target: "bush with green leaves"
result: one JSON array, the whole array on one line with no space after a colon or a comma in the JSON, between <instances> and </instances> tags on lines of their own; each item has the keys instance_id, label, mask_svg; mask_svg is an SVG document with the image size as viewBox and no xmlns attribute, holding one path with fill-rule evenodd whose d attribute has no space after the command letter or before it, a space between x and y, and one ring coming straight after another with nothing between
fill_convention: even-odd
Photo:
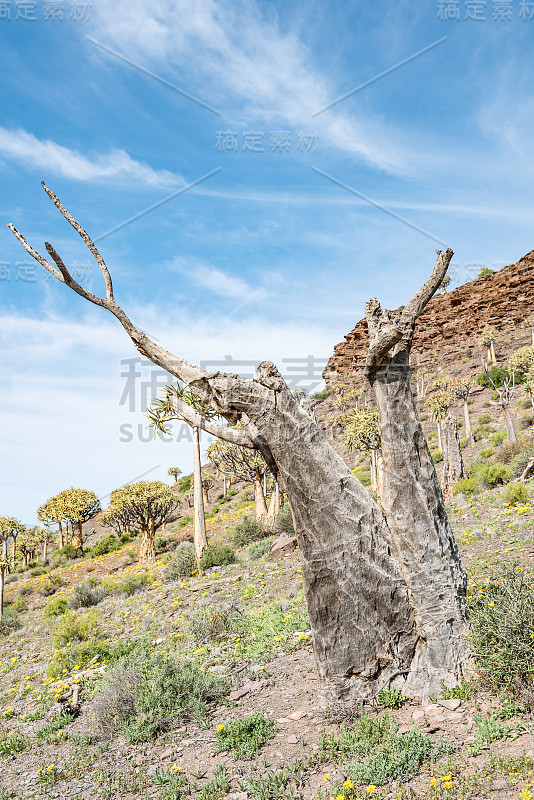
<instances>
[{"instance_id":1,"label":"bush with green leaves","mask_svg":"<svg viewBox=\"0 0 534 800\"><path fill-rule=\"evenodd\" d=\"M242 610L238 602L233 599L229 601L218 605L217 609L197 609L191 613L188 619L188 625L189 633L193 640L198 643L216 638L221 638L236 628L236 624L242 617Z\"/></svg>"},{"instance_id":2,"label":"bush with green leaves","mask_svg":"<svg viewBox=\"0 0 534 800\"><path fill-rule=\"evenodd\" d=\"M146 589L153 579L149 573L145 572L140 574L131 575L125 578L116 588L117 593L122 593L129 597L138 592Z\"/></svg>"},{"instance_id":3,"label":"bush with green leaves","mask_svg":"<svg viewBox=\"0 0 534 800\"><path fill-rule=\"evenodd\" d=\"M0 731L0 757L10 757L24 751L30 747L30 740L18 732L11 733L11 734L6 731Z\"/></svg>"},{"instance_id":4,"label":"bush with green leaves","mask_svg":"<svg viewBox=\"0 0 534 800\"><path fill-rule=\"evenodd\" d=\"M185 578L190 577L196 568L195 547L189 542L181 542L172 553L169 554L165 569L165 576L167 580L172 581L181 580Z\"/></svg>"},{"instance_id":5,"label":"bush with green leaves","mask_svg":"<svg viewBox=\"0 0 534 800\"><path fill-rule=\"evenodd\" d=\"M275 734L277 727L273 721L265 719L263 712L257 711L249 716L228 722L226 724L217 726L216 732L217 738L217 752L230 752L235 759L250 759Z\"/></svg>"},{"instance_id":6,"label":"bush with green leaves","mask_svg":"<svg viewBox=\"0 0 534 800\"><path fill-rule=\"evenodd\" d=\"M270 552L270 549L273 542L273 537L264 539L260 541L254 542L240 552L240 559L246 562L258 559Z\"/></svg>"},{"instance_id":7,"label":"bush with green leaves","mask_svg":"<svg viewBox=\"0 0 534 800\"><path fill-rule=\"evenodd\" d=\"M518 565L503 567L498 580L489 583L486 590L477 592L470 600L470 630L469 641L471 650L476 660L478 671L484 683L497 692L505 692L519 699L525 691L532 691L534 684L534 572Z\"/></svg>"},{"instance_id":8,"label":"bush with green leaves","mask_svg":"<svg viewBox=\"0 0 534 800\"><path fill-rule=\"evenodd\" d=\"M205 719L210 705L226 696L231 688L229 680L208 670L202 672L194 662L180 659L176 655L153 650L145 642L116 663L92 703L93 725L97 734L110 739L116 731L131 742L147 741L189 719Z\"/></svg>"},{"instance_id":9,"label":"bush with green leaves","mask_svg":"<svg viewBox=\"0 0 534 800\"><path fill-rule=\"evenodd\" d=\"M236 547L243 547L250 544L254 541L260 540L265 535L262 524L252 517L245 517L230 530L229 533L229 538Z\"/></svg>"},{"instance_id":10,"label":"bush with green leaves","mask_svg":"<svg viewBox=\"0 0 534 800\"><path fill-rule=\"evenodd\" d=\"M488 424L482 424L475 427L473 433L473 437L475 442L489 437L493 433L495 432L492 426Z\"/></svg>"},{"instance_id":11,"label":"bush with green leaves","mask_svg":"<svg viewBox=\"0 0 534 800\"><path fill-rule=\"evenodd\" d=\"M460 684L448 689L443 681L441 684L441 697L444 699L452 699L469 700L473 695L473 687L471 683L464 678L462 678Z\"/></svg>"},{"instance_id":12,"label":"bush with green leaves","mask_svg":"<svg viewBox=\"0 0 534 800\"><path fill-rule=\"evenodd\" d=\"M99 636L101 632L101 619L93 610L82 614L77 614L74 610L69 610L59 619L55 626L53 633L53 642L56 647L60 647L69 645L73 642L85 641L92 638Z\"/></svg>"},{"instance_id":13,"label":"bush with green leaves","mask_svg":"<svg viewBox=\"0 0 534 800\"><path fill-rule=\"evenodd\" d=\"M403 735L398 733L399 726L388 711L372 719L366 711L352 726L343 726L340 734L322 732L319 739L319 756L322 761L333 760L341 763L341 767L346 776L355 782L378 786L382 785L391 780L406 781L416 774L423 763L452 751L452 745L445 743L436 744L416 726Z\"/></svg>"},{"instance_id":14,"label":"bush with green leaves","mask_svg":"<svg viewBox=\"0 0 534 800\"><path fill-rule=\"evenodd\" d=\"M234 549L229 545L219 545L211 542L204 551L200 560L200 569L205 570L212 567L228 565L236 562L236 554Z\"/></svg>"},{"instance_id":15,"label":"bush with green leaves","mask_svg":"<svg viewBox=\"0 0 534 800\"><path fill-rule=\"evenodd\" d=\"M0 621L0 635L8 635L14 631L20 629L22 625L17 611L11 606L6 606L4 609L3 615Z\"/></svg>"},{"instance_id":16,"label":"bush with green leaves","mask_svg":"<svg viewBox=\"0 0 534 800\"><path fill-rule=\"evenodd\" d=\"M476 380L477 384L486 388L493 388L494 384L497 388L503 385L504 380L510 377L507 369L498 366L494 366L489 369L489 378L485 371L478 374Z\"/></svg>"},{"instance_id":17,"label":"bush with green leaves","mask_svg":"<svg viewBox=\"0 0 534 800\"><path fill-rule=\"evenodd\" d=\"M533 446L522 437L518 437L514 442L504 442L496 451L494 455L495 461L506 464L510 464L514 458L527 448Z\"/></svg>"},{"instance_id":18,"label":"bush with green leaves","mask_svg":"<svg viewBox=\"0 0 534 800\"><path fill-rule=\"evenodd\" d=\"M63 615L67 610L67 601L65 597L56 597L49 601L44 607L43 612L43 616L46 618L53 618Z\"/></svg>"},{"instance_id":19,"label":"bush with green leaves","mask_svg":"<svg viewBox=\"0 0 534 800\"><path fill-rule=\"evenodd\" d=\"M520 428L525 429L531 427L534 423L534 410L530 409L520 416Z\"/></svg>"},{"instance_id":20,"label":"bush with green leaves","mask_svg":"<svg viewBox=\"0 0 534 800\"><path fill-rule=\"evenodd\" d=\"M62 548L55 551L54 556L55 559L62 562L67 561L74 560L80 555L75 546L69 543L63 546Z\"/></svg>"},{"instance_id":21,"label":"bush with green leaves","mask_svg":"<svg viewBox=\"0 0 534 800\"><path fill-rule=\"evenodd\" d=\"M183 527L193 524L193 517L188 515L185 515L178 520L177 527L179 529Z\"/></svg>"},{"instance_id":22,"label":"bush with green leaves","mask_svg":"<svg viewBox=\"0 0 534 800\"><path fill-rule=\"evenodd\" d=\"M124 543L124 541L119 541L114 535L108 535L91 546L91 547L86 554L92 557L98 557L120 549Z\"/></svg>"},{"instance_id":23,"label":"bush with green leaves","mask_svg":"<svg viewBox=\"0 0 534 800\"><path fill-rule=\"evenodd\" d=\"M435 451L431 454L432 458L434 465L443 461L443 453L440 451Z\"/></svg>"},{"instance_id":24,"label":"bush with green leaves","mask_svg":"<svg viewBox=\"0 0 534 800\"><path fill-rule=\"evenodd\" d=\"M380 705L381 705L385 708L394 709L400 709L406 701L406 698L400 690L396 689L382 689L379 693L377 698Z\"/></svg>"},{"instance_id":25,"label":"bush with green leaves","mask_svg":"<svg viewBox=\"0 0 534 800\"><path fill-rule=\"evenodd\" d=\"M275 532L280 535L295 536L295 531L290 507L286 504L280 509L275 526Z\"/></svg>"},{"instance_id":26,"label":"bush with green leaves","mask_svg":"<svg viewBox=\"0 0 534 800\"><path fill-rule=\"evenodd\" d=\"M484 413L479 416L477 420L478 424L482 425L491 423L492 422L492 418L490 414L488 413Z\"/></svg>"},{"instance_id":27,"label":"bush with green leaves","mask_svg":"<svg viewBox=\"0 0 534 800\"><path fill-rule=\"evenodd\" d=\"M494 451L492 447L488 447L483 449L479 451L479 456L482 458L487 459L491 457Z\"/></svg>"},{"instance_id":28,"label":"bush with green leaves","mask_svg":"<svg viewBox=\"0 0 534 800\"><path fill-rule=\"evenodd\" d=\"M70 609L88 608L96 605L106 597L108 593L105 587L97 580L90 578L74 587L71 597L69 598L68 605Z\"/></svg>"},{"instance_id":29,"label":"bush with green leaves","mask_svg":"<svg viewBox=\"0 0 534 800\"><path fill-rule=\"evenodd\" d=\"M62 580L58 575L49 573L46 578L42 585L38 589L39 594L45 597L53 595L62 585Z\"/></svg>"},{"instance_id":30,"label":"bush with green leaves","mask_svg":"<svg viewBox=\"0 0 534 800\"><path fill-rule=\"evenodd\" d=\"M518 505L526 503L528 499L528 491L525 485L519 482L510 482L505 488L503 494L503 502L509 505Z\"/></svg>"},{"instance_id":31,"label":"bush with green leaves","mask_svg":"<svg viewBox=\"0 0 534 800\"><path fill-rule=\"evenodd\" d=\"M534 448L530 447L525 449L513 458L510 464L513 479L514 478L520 478L528 464L534 457Z\"/></svg>"},{"instance_id":32,"label":"bush with green leaves","mask_svg":"<svg viewBox=\"0 0 534 800\"><path fill-rule=\"evenodd\" d=\"M113 656L113 652L108 643L103 639L98 637L94 637L85 641L78 641L74 640L69 644L56 650L53 658L48 665L47 672L48 677L57 679L64 676L67 671L82 669L90 663L96 658L101 662L110 660Z\"/></svg>"}]
</instances>

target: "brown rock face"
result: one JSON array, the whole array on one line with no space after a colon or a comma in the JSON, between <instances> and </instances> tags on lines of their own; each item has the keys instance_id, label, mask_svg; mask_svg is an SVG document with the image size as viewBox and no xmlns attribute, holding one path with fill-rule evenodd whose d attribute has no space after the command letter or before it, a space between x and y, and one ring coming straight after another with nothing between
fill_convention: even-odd
<instances>
[{"instance_id":1,"label":"brown rock face","mask_svg":"<svg viewBox=\"0 0 534 800\"><path fill-rule=\"evenodd\" d=\"M296 549L297 543L296 537L286 537L282 536L274 541L271 547L269 558L273 559L282 557L292 552Z\"/></svg>"},{"instance_id":2,"label":"brown rock face","mask_svg":"<svg viewBox=\"0 0 534 800\"><path fill-rule=\"evenodd\" d=\"M534 249L515 264L504 268L489 277L476 279L444 294L438 294L430 301L425 311L417 321L412 349L412 363L414 367L436 365L436 354L441 368L446 369L457 363L459 347L466 347L466 356L476 349L481 332L488 324L500 331L517 328L521 322L534 314ZM323 376L328 386L353 374L357 383L362 380L368 345L367 323L364 319L357 323L354 329L344 337L346 341L335 346L333 355L326 366Z\"/></svg>"}]
</instances>

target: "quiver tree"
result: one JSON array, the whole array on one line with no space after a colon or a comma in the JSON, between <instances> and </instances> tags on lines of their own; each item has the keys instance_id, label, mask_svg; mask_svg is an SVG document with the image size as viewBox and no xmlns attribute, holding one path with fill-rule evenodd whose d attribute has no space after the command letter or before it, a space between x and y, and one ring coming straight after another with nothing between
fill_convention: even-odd
<instances>
[{"instance_id":1,"label":"quiver tree","mask_svg":"<svg viewBox=\"0 0 534 800\"><path fill-rule=\"evenodd\" d=\"M26 529L20 534L18 542L19 550L22 556L23 566L26 568L35 555L41 540L36 527L31 529Z\"/></svg>"},{"instance_id":2,"label":"quiver tree","mask_svg":"<svg viewBox=\"0 0 534 800\"><path fill-rule=\"evenodd\" d=\"M479 346L487 350L487 359L488 363L492 364L496 363L496 358L494 344L499 334L496 328L492 326L486 326L483 331L479 341Z\"/></svg>"},{"instance_id":3,"label":"quiver tree","mask_svg":"<svg viewBox=\"0 0 534 800\"><path fill-rule=\"evenodd\" d=\"M201 472L202 479L201 481L202 485L202 489L204 497L204 501L206 504L209 503L209 492L213 487L215 483L215 476L211 473L205 470Z\"/></svg>"},{"instance_id":4,"label":"quiver tree","mask_svg":"<svg viewBox=\"0 0 534 800\"><path fill-rule=\"evenodd\" d=\"M168 472L168 474L173 476L174 478L174 484L178 484L178 477L182 472L181 468L175 467L169 467Z\"/></svg>"},{"instance_id":5,"label":"quiver tree","mask_svg":"<svg viewBox=\"0 0 534 800\"><path fill-rule=\"evenodd\" d=\"M534 365L527 370L525 374L524 386L525 392L529 395L531 402L532 407L534 408Z\"/></svg>"},{"instance_id":6,"label":"quiver tree","mask_svg":"<svg viewBox=\"0 0 534 800\"><path fill-rule=\"evenodd\" d=\"M211 464L222 473L234 477L238 480L251 483L254 489L255 517L257 521L262 522L266 520L268 512L263 485L263 478L267 470L267 465L261 454L254 450L219 440L208 447L206 454Z\"/></svg>"},{"instance_id":7,"label":"quiver tree","mask_svg":"<svg viewBox=\"0 0 534 800\"><path fill-rule=\"evenodd\" d=\"M115 533L118 540L120 541L124 535L130 533L132 522L128 507L127 505L121 502L113 503L113 492L108 507L103 511L102 520L104 526L111 528Z\"/></svg>"},{"instance_id":8,"label":"quiver tree","mask_svg":"<svg viewBox=\"0 0 534 800\"><path fill-rule=\"evenodd\" d=\"M379 416L377 407L367 407L360 410L354 410L347 418L343 435L343 442L350 453L355 450L369 454L371 465L371 487L380 495L379 461L380 443Z\"/></svg>"},{"instance_id":9,"label":"quiver tree","mask_svg":"<svg viewBox=\"0 0 534 800\"><path fill-rule=\"evenodd\" d=\"M206 403L214 407L230 426L242 423L242 437L263 456L288 497L298 539L322 703L351 703L376 694L382 687L398 686L409 697L439 696L443 683L450 688L470 670L465 648L466 580L448 521L441 492L410 389L409 356L416 320L440 285L452 257L452 250L440 253L431 277L400 312L387 312L373 299L366 310L370 339L366 373L376 395L379 412L383 466L383 488L381 509L324 437L317 424L297 402L273 363L261 362L253 380L222 372L209 372L165 350L132 323L115 301L108 269L90 237L45 185L44 191L85 242L101 269L106 289L104 298L93 294L77 283L51 244L44 243L53 264L34 250L12 224L10 228L28 253L61 282L83 298L110 311L124 327L139 352L189 386Z\"/></svg>"},{"instance_id":10,"label":"quiver tree","mask_svg":"<svg viewBox=\"0 0 534 800\"><path fill-rule=\"evenodd\" d=\"M169 521L173 513L178 507L180 502L170 488L164 483L160 481L141 481L141 482L124 486L112 492L109 505L104 514L104 518L108 519L120 513L124 514L130 529L141 533L142 537L139 553L139 560L143 563L155 559L155 535L157 531L164 523Z\"/></svg>"},{"instance_id":11,"label":"quiver tree","mask_svg":"<svg viewBox=\"0 0 534 800\"><path fill-rule=\"evenodd\" d=\"M0 517L0 540L2 543L2 554L6 560L8 557L8 543L11 539L11 559L14 561L16 549L16 540L18 535L24 532L26 528L22 522L12 517Z\"/></svg>"},{"instance_id":12,"label":"quiver tree","mask_svg":"<svg viewBox=\"0 0 534 800\"><path fill-rule=\"evenodd\" d=\"M460 377L451 380L448 385L449 391L457 398L461 400L463 404L464 418L465 434L468 444L473 444L473 436L470 418L468 402L469 395L471 392L475 384L473 378L469 376L464 378Z\"/></svg>"},{"instance_id":13,"label":"quiver tree","mask_svg":"<svg viewBox=\"0 0 534 800\"><path fill-rule=\"evenodd\" d=\"M508 364L508 370L509 374L513 373L517 376L526 375L529 369L534 366L534 346L528 346L517 349L510 358Z\"/></svg>"},{"instance_id":14,"label":"quiver tree","mask_svg":"<svg viewBox=\"0 0 534 800\"><path fill-rule=\"evenodd\" d=\"M4 602L5 580L5 575L13 568L14 564L13 559L9 556L2 552L0 555L0 620L2 619L4 611Z\"/></svg>"},{"instance_id":15,"label":"quiver tree","mask_svg":"<svg viewBox=\"0 0 534 800\"><path fill-rule=\"evenodd\" d=\"M521 327L526 328L524 329L530 330L532 342L532 346L534 347L534 316L530 316L524 320Z\"/></svg>"},{"instance_id":16,"label":"quiver tree","mask_svg":"<svg viewBox=\"0 0 534 800\"><path fill-rule=\"evenodd\" d=\"M61 518L71 525L73 533L73 544L79 554L83 554L83 537L82 528L83 524L92 518L101 510L100 501L94 492L87 490L76 488L72 488L62 491L55 497Z\"/></svg>"},{"instance_id":17,"label":"quiver tree","mask_svg":"<svg viewBox=\"0 0 534 800\"><path fill-rule=\"evenodd\" d=\"M454 395L448 390L443 390L430 395L426 402L426 405L430 413L431 419L436 422L438 439L438 449L443 453L442 421L446 418L449 408L454 404Z\"/></svg>"},{"instance_id":18,"label":"quiver tree","mask_svg":"<svg viewBox=\"0 0 534 800\"><path fill-rule=\"evenodd\" d=\"M47 527L54 525L58 525L58 544L61 549L65 543L63 526L65 521L61 515L59 499L57 495L48 500L40 506L37 511L37 518Z\"/></svg>"},{"instance_id":19,"label":"quiver tree","mask_svg":"<svg viewBox=\"0 0 534 800\"><path fill-rule=\"evenodd\" d=\"M497 401L490 400L490 403L501 408L504 414L507 437L508 442L515 442L517 438L514 427L513 420L510 408L510 404L515 391L515 373L507 374L502 377L502 383L497 387L486 364L484 364L484 369L488 380L489 380L498 396Z\"/></svg>"},{"instance_id":20,"label":"quiver tree","mask_svg":"<svg viewBox=\"0 0 534 800\"><path fill-rule=\"evenodd\" d=\"M451 278L449 275L445 275L440 285L441 290L443 294L447 293L447 288L451 282Z\"/></svg>"}]
</instances>

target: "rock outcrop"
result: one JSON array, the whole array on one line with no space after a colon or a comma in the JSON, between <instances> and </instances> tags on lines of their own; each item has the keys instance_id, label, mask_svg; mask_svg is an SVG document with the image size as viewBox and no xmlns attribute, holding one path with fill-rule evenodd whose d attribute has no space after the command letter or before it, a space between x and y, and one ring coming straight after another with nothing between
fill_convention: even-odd
<instances>
[{"instance_id":1,"label":"rock outcrop","mask_svg":"<svg viewBox=\"0 0 534 800\"><path fill-rule=\"evenodd\" d=\"M534 249L515 264L503 268L492 275L474 280L444 294L438 294L429 303L426 309L417 322L412 349L412 363L415 368L426 366L435 368L437 360L440 367L446 370L458 364L459 349L463 349L466 357L474 355L483 329L489 324L502 332L515 329L527 318L534 314ZM336 345L323 374L327 387L352 375L356 383L361 383L368 345L367 323L364 319L357 323L354 329L344 337L346 341Z\"/></svg>"}]
</instances>

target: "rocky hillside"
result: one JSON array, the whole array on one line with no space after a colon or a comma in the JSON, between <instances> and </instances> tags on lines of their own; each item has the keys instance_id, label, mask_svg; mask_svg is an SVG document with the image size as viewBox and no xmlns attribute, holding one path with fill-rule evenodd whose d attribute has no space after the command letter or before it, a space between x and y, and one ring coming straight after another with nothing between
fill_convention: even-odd
<instances>
[{"instance_id":1,"label":"rocky hillside","mask_svg":"<svg viewBox=\"0 0 534 800\"><path fill-rule=\"evenodd\" d=\"M413 366L437 368L436 360L443 370L458 372L458 367L468 359L475 358L477 370L480 371L480 351L476 347L484 326L491 325L504 334L513 334L513 341L508 335L508 341L514 348L530 343L529 334L520 328L523 321L532 315L534 307L534 249L513 265L505 267L491 275L474 280L444 294L438 294L430 302L417 323L412 350ZM345 336L345 341L335 346L334 351L323 374L328 387L353 375L357 383L361 380L368 344L367 322L361 319L350 333Z\"/></svg>"}]
</instances>

